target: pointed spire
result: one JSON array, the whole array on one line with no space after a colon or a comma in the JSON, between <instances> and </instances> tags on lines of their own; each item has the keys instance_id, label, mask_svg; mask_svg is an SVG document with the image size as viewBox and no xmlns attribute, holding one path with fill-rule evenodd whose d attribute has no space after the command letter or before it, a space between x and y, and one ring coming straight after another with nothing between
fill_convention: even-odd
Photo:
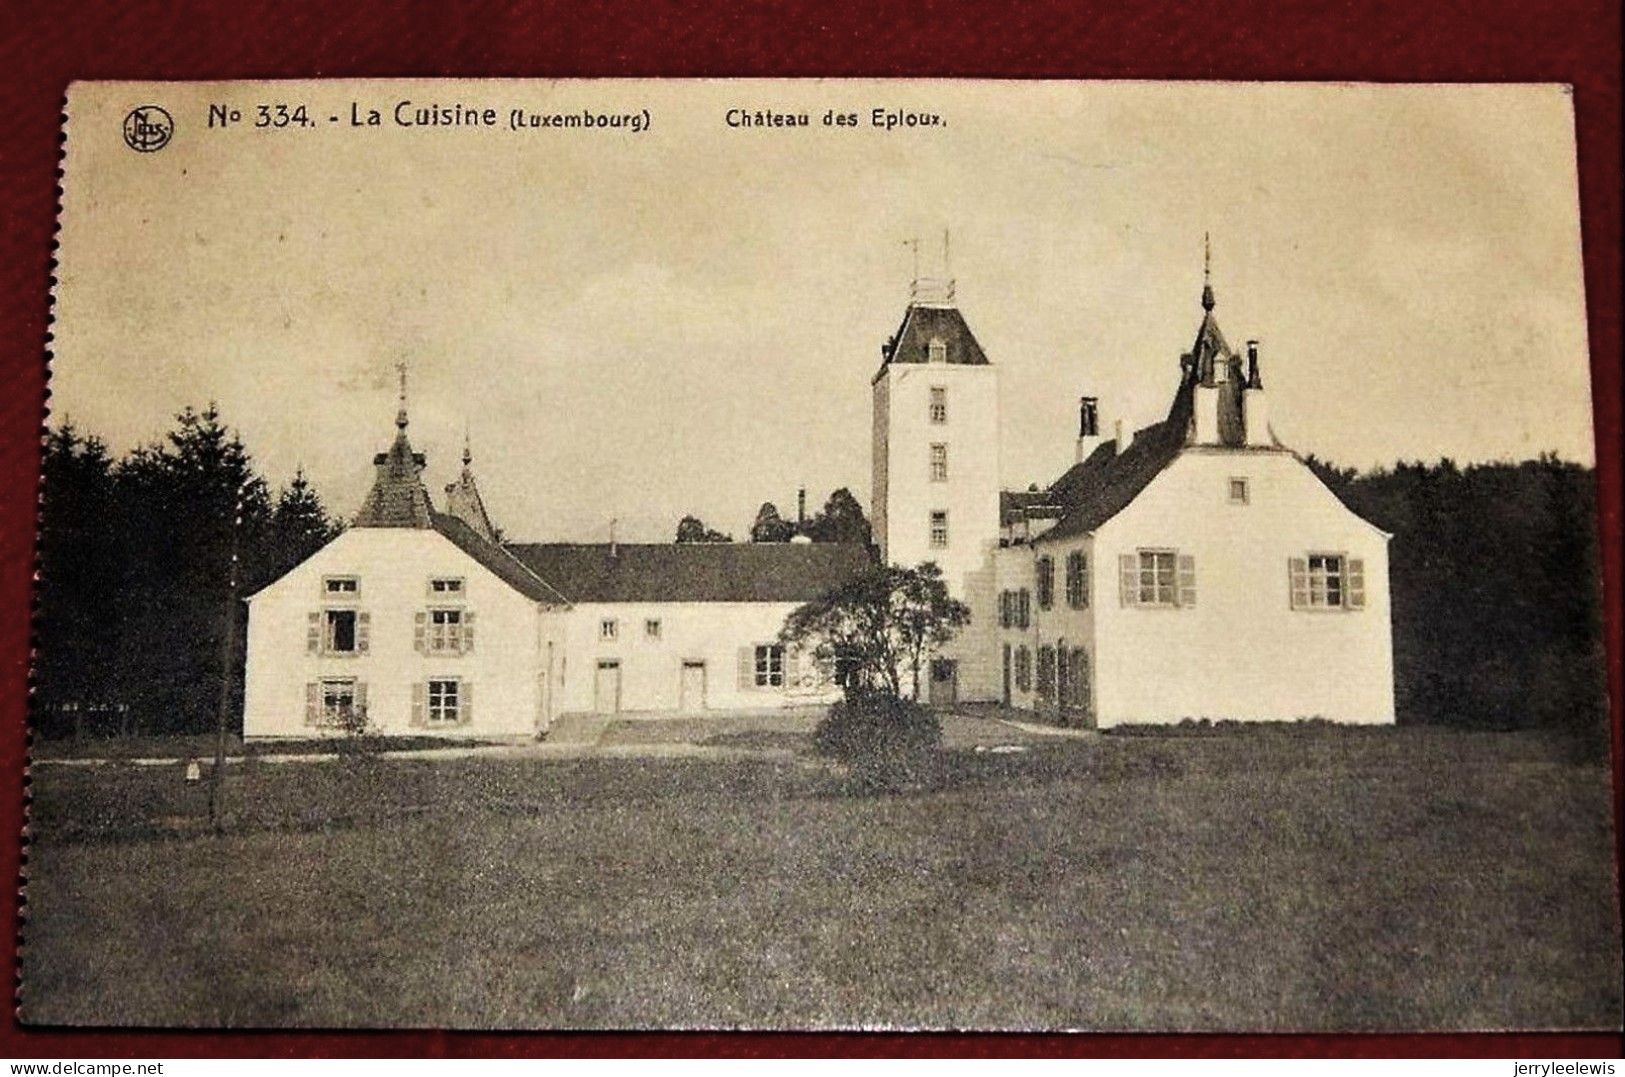
<instances>
[{"instance_id":1,"label":"pointed spire","mask_svg":"<svg viewBox=\"0 0 1625 1077\"><path fill-rule=\"evenodd\" d=\"M471 437L466 419L461 473L457 481L445 486L446 502L446 515L460 519L482 538L490 542L499 542L497 531L484 505L472 469Z\"/></svg>"},{"instance_id":2,"label":"pointed spire","mask_svg":"<svg viewBox=\"0 0 1625 1077\"><path fill-rule=\"evenodd\" d=\"M467 422L465 419L465 432L462 459L463 468L465 472L469 471L472 460L470 430Z\"/></svg>"},{"instance_id":3,"label":"pointed spire","mask_svg":"<svg viewBox=\"0 0 1625 1077\"><path fill-rule=\"evenodd\" d=\"M1204 282L1201 300L1201 304L1204 310L1211 312L1215 306L1215 298L1211 283L1211 250L1209 233L1204 232Z\"/></svg>"},{"instance_id":4,"label":"pointed spire","mask_svg":"<svg viewBox=\"0 0 1625 1077\"><path fill-rule=\"evenodd\" d=\"M399 376L399 403L396 421L397 428L404 433L408 425L407 406L407 365L404 361L396 364L396 368Z\"/></svg>"}]
</instances>

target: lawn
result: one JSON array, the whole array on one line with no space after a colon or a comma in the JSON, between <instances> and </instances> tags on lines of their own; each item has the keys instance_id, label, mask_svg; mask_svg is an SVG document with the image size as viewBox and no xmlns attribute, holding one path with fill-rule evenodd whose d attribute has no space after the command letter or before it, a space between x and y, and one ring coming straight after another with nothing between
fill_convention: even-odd
<instances>
[{"instance_id":1,"label":"lawn","mask_svg":"<svg viewBox=\"0 0 1625 1077\"><path fill-rule=\"evenodd\" d=\"M381 1025L519 1027L744 1026L1163 1029L1619 1028L1621 972L1608 775L1537 736L1400 729L1260 729L1186 736L1033 741L1023 753L953 751L944 788L896 796L855 798L807 758L381 761L371 765L246 763L228 773L229 832L219 839L194 833L204 794L164 767L36 768L23 969L23 1017L28 1023L268 1026Z\"/></svg>"}]
</instances>

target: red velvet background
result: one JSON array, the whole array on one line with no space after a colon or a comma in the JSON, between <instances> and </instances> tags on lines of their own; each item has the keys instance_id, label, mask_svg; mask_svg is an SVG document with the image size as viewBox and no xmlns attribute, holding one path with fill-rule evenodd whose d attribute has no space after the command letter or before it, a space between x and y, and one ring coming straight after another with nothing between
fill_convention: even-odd
<instances>
[{"instance_id":1,"label":"red velvet background","mask_svg":"<svg viewBox=\"0 0 1625 1077\"><path fill-rule=\"evenodd\" d=\"M1556 81L1575 86L1599 476L1615 732L1616 825L1620 817L1621 583L1621 12L1610 0L1354 0L1271 4L1261 0L1040 0L996 5L950 0L823 5L808 0L702 5L674 0L601 0L597 3L310 3L305 0L248 0L216 5L138 0L8 5L0 36L0 575L0 835L17 833L22 821L30 596L55 203L59 108L66 83L74 78L183 79L338 76L932 76L1431 81ZM1619 1055L1620 1034L1334 1036L750 1035L743 1034L193 1033L19 1029L9 1011L0 1020L0 1056L69 1058L246 1055L971 1055ZM0 872L16 878L18 847L0 839Z\"/></svg>"}]
</instances>

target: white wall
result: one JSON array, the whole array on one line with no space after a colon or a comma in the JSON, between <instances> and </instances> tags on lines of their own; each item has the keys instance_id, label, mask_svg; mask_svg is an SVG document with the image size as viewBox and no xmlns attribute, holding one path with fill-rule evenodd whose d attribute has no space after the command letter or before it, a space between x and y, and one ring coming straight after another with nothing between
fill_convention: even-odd
<instances>
[{"instance_id":1,"label":"white wall","mask_svg":"<svg viewBox=\"0 0 1625 1077\"><path fill-rule=\"evenodd\" d=\"M352 677L367 684L368 718L381 732L478 737L532 735L543 725L541 652L556 615L544 616L536 604L508 586L438 533L430 530L351 528L249 601L244 727L246 736L308 736L321 732L306 724L305 685L325 677ZM438 575L465 579L465 608L476 612L472 653L427 657L414 650L414 614L429 607L428 580ZM307 653L307 614L324 609L323 576L354 575L361 583L354 602L336 602L370 614L369 651L365 654L324 656ZM412 726L412 685L432 677L455 677L473 686L471 722L441 729Z\"/></svg>"},{"instance_id":2,"label":"white wall","mask_svg":"<svg viewBox=\"0 0 1625 1077\"><path fill-rule=\"evenodd\" d=\"M590 603L577 605L561 617L567 619L561 666L555 671L556 713L594 711L595 678L599 660L614 660L620 663L620 709L624 712L670 712L678 710L683 662L702 661L706 668L706 710L766 709L830 702L840 698L840 690L818 679L812 660L799 661L789 673L799 669L802 682L781 688L741 687L739 673L740 649L773 642L796 603L689 603ZM617 621L616 639L601 639L600 624L608 618ZM652 618L661 621L659 638L648 636L645 623Z\"/></svg>"},{"instance_id":3,"label":"white wall","mask_svg":"<svg viewBox=\"0 0 1625 1077\"><path fill-rule=\"evenodd\" d=\"M1130 506L1096 531L1091 559L1098 724L1177 721L1184 718L1279 720L1318 717L1348 722L1393 722L1394 716L1387 536L1349 511L1292 454L1277 450L1186 449ZM1125 607L1118 596L1118 556L1145 546L1172 547L1195 558L1197 600L1194 609ZM1288 560L1312 551L1341 553L1364 560L1366 606L1358 611L1299 611L1290 607ZM1247 478L1250 498L1244 506L1229 502L1229 479ZM1064 564L1065 543L1051 543L1058 565Z\"/></svg>"},{"instance_id":4,"label":"white wall","mask_svg":"<svg viewBox=\"0 0 1625 1077\"><path fill-rule=\"evenodd\" d=\"M997 698L999 676L993 557L999 540L999 444L997 370L993 365L889 364L874 386L875 432L875 484L871 518L886 562L907 567L934 560L941 568L951 594L972 606L972 623L940 653L959 662L959 696L966 700ZM930 546L930 516L935 509L948 512L949 542L945 549ZM942 483L931 480L931 445L940 443L948 446L948 479ZM930 422L930 397L933 386L947 389L947 421L941 425Z\"/></svg>"}]
</instances>

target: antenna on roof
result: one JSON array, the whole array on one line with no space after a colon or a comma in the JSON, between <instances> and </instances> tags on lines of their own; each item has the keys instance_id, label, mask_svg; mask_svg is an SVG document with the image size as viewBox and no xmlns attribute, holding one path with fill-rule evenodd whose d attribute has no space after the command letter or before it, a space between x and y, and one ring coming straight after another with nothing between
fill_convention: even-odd
<instances>
[{"instance_id":1,"label":"antenna on roof","mask_svg":"<svg viewBox=\"0 0 1625 1077\"><path fill-rule=\"evenodd\" d=\"M951 269L950 246L950 230L945 226L943 233L943 274L946 279L952 280L953 274Z\"/></svg>"},{"instance_id":2,"label":"antenna on roof","mask_svg":"<svg viewBox=\"0 0 1625 1077\"><path fill-rule=\"evenodd\" d=\"M903 245L911 248L913 257L913 270L911 281L917 281L920 276L920 271L919 252L920 240L917 237L903 240Z\"/></svg>"}]
</instances>

